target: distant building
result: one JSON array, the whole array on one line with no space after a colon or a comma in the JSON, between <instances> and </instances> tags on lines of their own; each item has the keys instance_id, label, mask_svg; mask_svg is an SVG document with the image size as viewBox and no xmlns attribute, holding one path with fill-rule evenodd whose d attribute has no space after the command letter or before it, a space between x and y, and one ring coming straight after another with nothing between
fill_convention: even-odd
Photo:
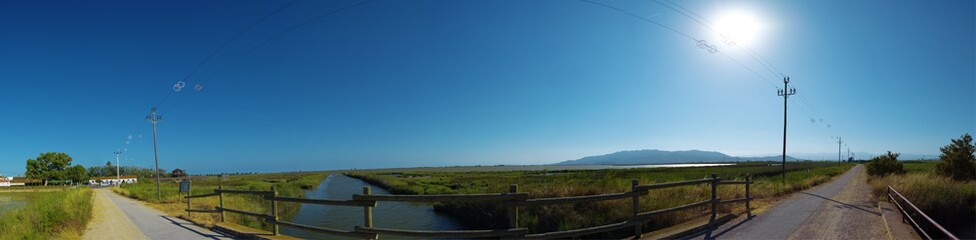
<instances>
[{"instance_id":1,"label":"distant building","mask_svg":"<svg viewBox=\"0 0 976 240\"><path fill-rule=\"evenodd\" d=\"M0 187L9 187L11 183L12 177L8 177L0 176Z\"/></svg>"},{"instance_id":2,"label":"distant building","mask_svg":"<svg viewBox=\"0 0 976 240\"><path fill-rule=\"evenodd\" d=\"M178 169L174 169L171 174L171 177L182 177L186 176L186 174L184 170L177 168Z\"/></svg>"},{"instance_id":3,"label":"distant building","mask_svg":"<svg viewBox=\"0 0 976 240\"><path fill-rule=\"evenodd\" d=\"M29 179L25 177L14 177L10 179L10 186L16 186L35 185L42 185L44 181L37 179Z\"/></svg>"},{"instance_id":4,"label":"distant building","mask_svg":"<svg viewBox=\"0 0 976 240\"><path fill-rule=\"evenodd\" d=\"M116 176L108 177L94 177L89 180L89 184L94 185L118 185L124 183L128 184L133 183L137 183L137 177L133 175L126 175L128 176L114 177Z\"/></svg>"}]
</instances>

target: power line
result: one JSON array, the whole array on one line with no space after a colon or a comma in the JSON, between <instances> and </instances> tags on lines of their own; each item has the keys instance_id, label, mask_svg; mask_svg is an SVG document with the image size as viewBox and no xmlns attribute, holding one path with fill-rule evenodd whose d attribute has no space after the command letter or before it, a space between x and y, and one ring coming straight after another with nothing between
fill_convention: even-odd
<instances>
[{"instance_id":1,"label":"power line","mask_svg":"<svg viewBox=\"0 0 976 240\"><path fill-rule=\"evenodd\" d=\"M194 67L190 73L180 81L187 81L191 77L204 65L216 55L225 48L232 42L251 30L251 29L267 20L273 16L279 13L285 9L304 0L295 0L282 5L277 8L238 32L230 38L223 42L218 48L213 51L199 63ZM170 91L162 100L154 106L159 106L164 102L172 95L174 91Z\"/></svg>"},{"instance_id":2,"label":"power line","mask_svg":"<svg viewBox=\"0 0 976 240\"><path fill-rule=\"evenodd\" d=\"M774 70L768 65L759 59L756 55L761 56L753 50L747 46L735 43L731 38L720 32L710 25L715 25L705 18L690 10L668 0L664 0L684 11L676 9L673 7L655 0L651 0L654 2L684 16L689 19L690 19L707 28L717 35L722 38L725 43L731 47L737 48L748 56L752 58L756 61L776 77L783 77L782 71ZM690 14L694 15L694 17L690 15Z\"/></svg>"},{"instance_id":3,"label":"power line","mask_svg":"<svg viewBox=\"0 0 976 240\"><path fill-rule=\"evenodd\" d=\"M262 42L252 47L236 58L224 65L216 71L203 80L196 83L195 90L203 87L206 82L212 79L227 69L232 65L241 60L257 49L294 30L321 19L344 11L353 8L377 1L375 0L367 0L342 7L322 14L288 28L276 34ZM184 94L177 103L181 102L190 94ZM165 113L172 109L176 105L172 105L162 113Z\"/></svg>"},{"instance_id":4,"label":"power line","mask_svg":"<svg viewBox=\"0 0 976 240\"><path fill-rule=\"evenodd\" d=\"M776 85L754 70L741 62L726 54L718 50L716 46L709 44L706 40L694 38L690 35L671 27L644 17L616 7L609 5L591 1L589 0L579 0L587 3L600 6L611 9L643 21L662 27L696 42L699 48L705 49L711 53L719 53L752 73L775 88L777 88Z\"/></svg>"}]
</instances>

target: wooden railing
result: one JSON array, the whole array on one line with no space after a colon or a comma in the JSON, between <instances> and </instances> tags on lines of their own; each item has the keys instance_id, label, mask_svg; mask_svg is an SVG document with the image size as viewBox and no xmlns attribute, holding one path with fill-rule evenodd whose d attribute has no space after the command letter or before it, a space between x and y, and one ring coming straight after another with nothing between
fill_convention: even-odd
<instances>
[{"instance_id":1,"label":"wooden railing","mask_svg":"<svg viewBox=\"0 0 976 240\"><path fill-rule=\"evenodd\" d=\"M889 185L887 188L887 196L890 202L895 203L896 206L902 214L904 223L907 219L920 234L927 239L943 239L941 236L933 237L925 229L931 230L935 229L941 232L948 239L958 240L960 239L944 228L918 208L901 194ZM920 218L919 220L924 219L928 226L927 228L919 223L906 209L902 204L902 202L913 210Z\"/></svg>"},{"instance_id":2,"label":"wooden railing","mask_svg":"<svg viewBox=\"0 0 976 240\"><path fill-rule=\"evenodd\" d=\"M408 236L427 238L476 238L497 237L529 239L569 238L633 227L635 236L640 237L642 224L657 215L709 205L711 209L710 221L714 221L717 213L717 206L721 204L745 202L746 212L751 217L750 194L751 177L747 176L745 181L722 181L713 173L710 178L695 180L644 185L639 185L637 180L632 180L631 191L620 193L565 197L529 199L528 193L518 193L518 185L511 185L507 193L487 194L412 195L372 195L370 187L363 187L363 193L353 195L351 200L311 199L287 197L279 197L273 186L270 191L215 189L213 193L187 196L187 212L220 213L221 221L225 221L225 212L240 214L262 218L273 226L272 234L279 235L279 226L287 226L310 231L339 236L370 239L375 239L382 235ZM469 230L417 230L373 227L373 209L379 202L419 202L423 203L444 202L497 202L507 209L508 227L503 229ZM528 228L519 228L518 212L520 207L582 203L623 199L631 198L633 202L631 217L625 221L587 228L550 232L529 234ZM354 227L351 231L312 226L279 220L277 210L277 202L286 202L355 207L362 207L364 215L363 225ZM711 198L705 200L671 208L642 212L639 202L641 196L647 195L651 190L701 184L711 184ZM249 212L225 207L223 203L223 194L245 194L260 195L271 203L271 214ZM717 197L717 186L730 184L745 184L745 198L723 200ZM190 199L215 196L220 198L219 205L212 210L202 209L191 209Z\"/></svg>"}]
</instances>

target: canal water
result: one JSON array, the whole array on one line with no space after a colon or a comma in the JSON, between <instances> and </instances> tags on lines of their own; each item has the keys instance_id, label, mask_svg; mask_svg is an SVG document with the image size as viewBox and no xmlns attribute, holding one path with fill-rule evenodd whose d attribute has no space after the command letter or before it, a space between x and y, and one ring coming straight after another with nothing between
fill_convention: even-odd
<instances>
[{"instance_id":1,"label":"canal water","mask_svg":"<svg viewBox=\"0 0 976 240\"><path fill-rule=\"evenodd\" d=\"M419 230L460 230L465 228L460 223L446 215L433 212L433 207L428 205L396 202L378 202L378 206L373 209L373 217L374 227ZM306 225L351 231L356 226L362 226L364 222L363 207L336 206L309 204L302 204L297 214L291 219L285 220ZM353 194L361 194L363 186L369 186L374 194L390 194L389 192L378 186L340 174L331 174L314 190L306 191L305 198L349 200ZM282 226L280 231L286 235L310 239L342 239L335 236ZM400 240L403 237L395 237Z\"/></svg>"}]
</instances>

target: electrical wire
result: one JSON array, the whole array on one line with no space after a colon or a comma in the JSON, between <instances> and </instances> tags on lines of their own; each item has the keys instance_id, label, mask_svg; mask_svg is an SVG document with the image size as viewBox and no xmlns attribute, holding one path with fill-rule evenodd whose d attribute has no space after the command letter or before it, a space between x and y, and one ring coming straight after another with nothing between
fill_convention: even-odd
<instances>
[{"instance_id":1,"label":"electrical wire","mask_svg":"<svg viewBox=\"0 0 976 240\"><path fill-rule=\"evenodd\" d=\"M230 44L252 29L257 26L286 9L304 0L295 0L280 6L238 32L230 38L225 41L194 67L190 73L180 81L186 81L194 75L199 69ZM171 91L159 102L155 106L159 106L169 98L175 91Z\"/></svg>"},{"instance_id":2,"label":"electrical wire","mask_svg":"<svg viewBox=\"0 0 976 240\"><path fill-rule=\"evenodd\" d=\"M202 86L215 77L226 70L232 65L243 59L258 49L278 38L290 32L321 19L347 10L353 8L377 1L375 0L366 0L368 1L363 1L344 6L334 10L324 13L292 26L276 34L256 45L252 47L236 58L227 63L206 78L196 83ZM176 104L172 105L160 113L166 113L183 101L189 94L184 94Z\"/></svg>"}]
</instances>

